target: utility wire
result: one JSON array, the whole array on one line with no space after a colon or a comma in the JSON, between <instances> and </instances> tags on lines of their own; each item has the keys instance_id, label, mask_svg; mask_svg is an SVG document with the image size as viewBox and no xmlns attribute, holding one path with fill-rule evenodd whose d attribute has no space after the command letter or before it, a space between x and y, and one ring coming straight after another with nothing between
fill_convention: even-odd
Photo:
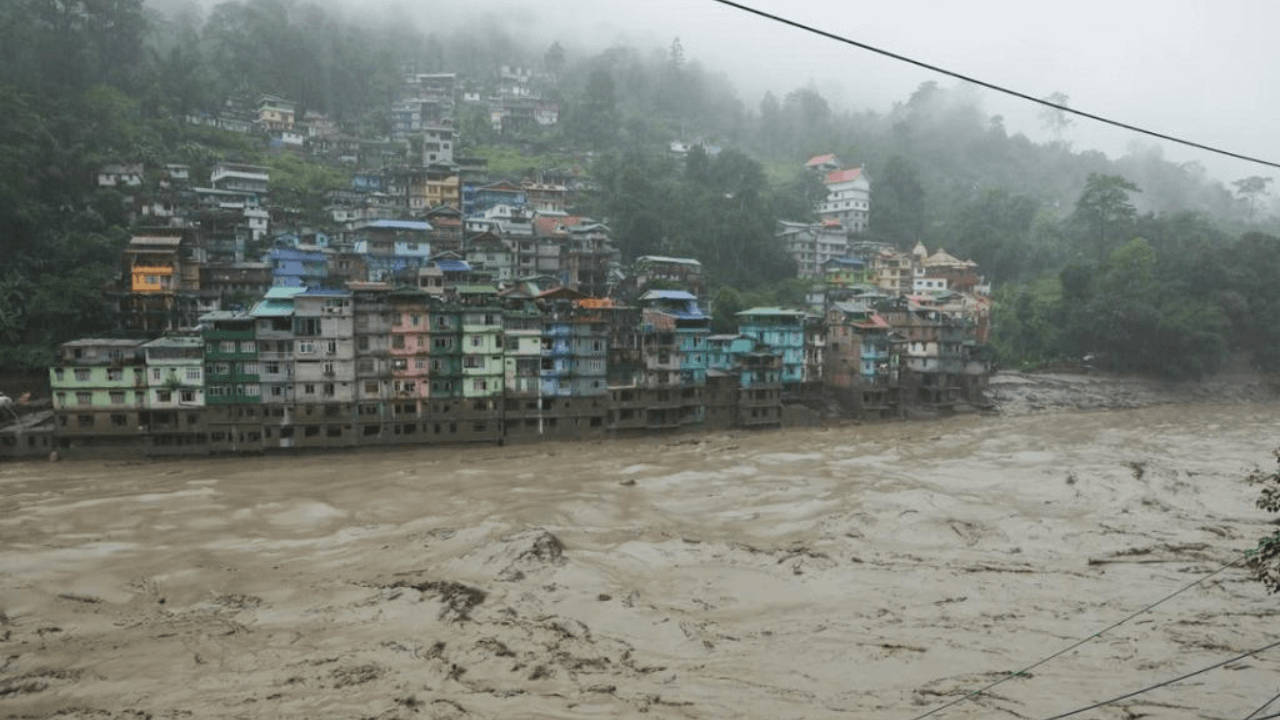
<instances>
[{"instance_id":1,"label":"utility wire","mask_svg":"<svg viewBox=\"0 0 1280 720\"><path fill-rule=\"evenodd\" d=\"M1198 670L1127 693L1065 713L1046 718L1043 720L1059 720L1098 708L1148 692L1155 689L1161 688L1257 654L1280 645L1280 639L1265 646L1241 654ZM1265 717L1276 717L1273 715Z\"/></svg>"},{"instance_id":2,"label":"utility wire","mask_svg":"<svg viewBox=\"0 0 1280 720\"><path fill-rule=\"evenodd\" d=\"M1280 699L1280 691L1277 694L1244 718L1244 720L1256 720L1255 716L1264 711L1264 710L1278 699ZM1266 717L1275 717L1275 715L1265 716Z\"/></svg>"},{"instance_id":3,"label":"utility wire","mask_svg":"<svg viewBox=\"0 0 1280 720\"><path fill-rule=\"evenodd\" d=\"M980 688L922 714L914 716L911 720L921 720L967 700L977 697L994 687L1014 678L1022 676L1031 670L1076 649L1089 642L1141 615L1184 592L1198 585L1229 568L1234 566L1249 557L1243 553L1235 559L1131 614L1095 633L1085 637L1058 651L1020 670L1011 673Z\"/></svg>"},{"instance_id":4,"label":"utility wire","mask_svg":"<svg viewBox=\"0 0 1280 720\"><path fill-rule=\"evenodd\" d=\"M780 16L729 0L711 0L723 5L798 29L957 79L1044 106L1142 134L1209 152L1280 169L1280 163L1273 162L1211 146L1147 129L1032 96L1012 89L921 61Z\"/></svg>"}]
</instances>

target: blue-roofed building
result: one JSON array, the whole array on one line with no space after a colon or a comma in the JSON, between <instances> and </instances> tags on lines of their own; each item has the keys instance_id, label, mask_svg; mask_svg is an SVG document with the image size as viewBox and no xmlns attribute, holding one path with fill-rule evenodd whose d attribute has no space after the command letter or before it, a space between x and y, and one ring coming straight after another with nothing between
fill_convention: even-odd
<instances>
[{"instance_id":1,"label":"blue-roofed building","mask_svg":"<svg viewBox=\"0 0 1280 720\"><path fill-rule=\"evenodd\" d=\"M326 252L319 250L308 250L286 247L278 247L272 249L264 259L271 269L273 287L292 287L296 288L319 287L325 283L328 275L327 267L328 263Z\"/></svg>"},{"instance_id":2,"label":"blue-roofed building","mask_svg":"<svg viewBox=\"0 0 1280 720\"><path fill-rule=\"evenodd\" d=\"M280 286L269 289L264 299L255 305L249 313L255 322L255 340L259 363L258 374L261 385L261 400L264 405L277 407L282 414L294 401L292 380L294 373L294 297L306 290L302 287L286 287ZM264 440L271 440L274 446L279 439L278 427L269 439L264 428Z\"/></svg>"},{"instance_id":3,"label":"blue-roofed building","mask_svg":"<svg viewBox=\"0 0 1280 720\"><path fill-rule=\"evenodd\" d=\"M740 333L752 337L769 352L780 357L782 362L781 381L785 384L798 384L806 381L805 364L805 327L806 315L805 311L773 307L756 307L737 313Z\"/></svg>"},{"instance_id":4,"label":"blue-roofed building","mask_svg":"<svg viewBox=\"0 0 1280 720\"><path fill-rule=\"evenodd\" d=\"M679 366L681 385L700 387L705 385L709 361L708 348L705 341L710 334L711 317L701 310L694 295L685 290L650 290L640 297L639 304L646 310L659 311L673 318L677 349L680 355Z\"/></svg>"}]
</instances>

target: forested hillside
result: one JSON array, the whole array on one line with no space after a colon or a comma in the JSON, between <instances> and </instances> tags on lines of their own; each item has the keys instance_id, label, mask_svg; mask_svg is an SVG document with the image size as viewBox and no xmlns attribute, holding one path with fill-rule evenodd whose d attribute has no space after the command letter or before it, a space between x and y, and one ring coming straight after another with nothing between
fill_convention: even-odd
<instances>
[{"instance_id":1,"label":"forested hillside","mask_svg":"<svg viewBox=\"0 0 1280 720\"><path fill-rule=\"evenodd\" d=\"M352 170L276 156L254 138L189 125L188 114L218 111L230 97L274 93L329 116L363 138L388 136L389 108L404 70L453 72L479 87L506 65L535 68L541 93L560 107L560 123L520 132L497 133L481 108L462 105L455 123L466 151L495 159L490 169L522 173L565 157L582 161L598 188L575 210L607 221L626 260L646 252L693 256L705 263L714 291L726 302L799 300L792 267L773 239L778 219L808 220L822 185L801 170L808 156L834 152L847 164L863 166L872 183L871 228L864 239L908 247L919 241L977 261L997 291L996 346L1006 362L1092 355L1118 369L1186 375L1209 371L1229 348L1251 350L1266 367L1280 367L1280 292L1267 276L1280 260L1277 219L1259 210L1269 179L1255 176L1224 186L1194 163L1168 163L1154 147L1138 146L1122 159L1071 146L1068 131L1051 143L1035 143L984 112L977 91L925 83L892 108L858 112L834 109L814 87L782 88L758 101L741 98L730 79L705 67L675 37L668 47L591 49L568 38L529 37L489 16L444 35L413 27L397 17L341 17L304 1L260 0L221 3L202 17L189 6L165 14L136 0L9 0L0 8L0 368L40 368L57 342L112 330L113 322L101 301L101 290L116 274L132 220L119 192L94 186L95 169L109 162L187 163L197 170L220 158L270 163L274 193L289 194L291 205L316 210L323 192L343 185ZM686 162L676 162L667 149L674 140L695 144Z\"/></svg>"}]
</instances>

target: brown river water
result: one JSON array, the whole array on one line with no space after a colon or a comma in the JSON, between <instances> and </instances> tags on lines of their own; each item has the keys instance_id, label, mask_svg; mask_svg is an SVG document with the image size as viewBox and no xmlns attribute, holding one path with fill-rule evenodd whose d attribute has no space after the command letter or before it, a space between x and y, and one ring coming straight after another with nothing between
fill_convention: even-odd
<instances>
[{"instance_id":1,"label":"brown river water","mask_svg":"<svg viewBox=\"0 0 1280 720\"><path fill-rule=\"evenodd\" d=\"M1280 404L1197 404L1095 412L1059 411L1025 415L615 441L156 462L9 463L0 468L0 717L119 718L916 718L1094 633L1230 562L1274 527L1241 477L1251 468L1272 466L1280 435ZM1280 601L1234 566L1051 662L930 716L934 718L1046 718L1184 674L1280 639ZM1280 690L1280 647L1078 717L1243 718Z\"/></svg>"}]
</instances>

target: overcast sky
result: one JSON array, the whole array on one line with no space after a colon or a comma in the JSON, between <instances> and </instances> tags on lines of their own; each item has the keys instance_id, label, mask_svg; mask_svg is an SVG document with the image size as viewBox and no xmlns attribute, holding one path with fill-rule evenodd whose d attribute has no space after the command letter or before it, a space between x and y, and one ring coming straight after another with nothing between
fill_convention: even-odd
<instances>
[{"instance_id":1,"label":"overcast sky","mask_svg":"<svg viewBox=\"0 0 1280 720\"><path fill-rule=\"evenodd\" d=\"M1073 107L1165 133L1280 163L1280 94L1274 90L1280 64L1280 2L1261 0L1180 1L1176 0L1078 0L1056 3L1021 0L741 0L744 4L1038 97L1055 92L1067 93ZM521 24L575 47L587 42L664 46L679 35L688 56L730 74L746 102L754 107L766 88L780 94L813 80L835 106L884 112L930 78L948 86L958 81L768 21L708 0L545 0L539 3L495 3L488 7L520 8ZM1199 160L1224 182L1254 174L1280 176L1275 169L1161 143L1169 160ZM1081 118L1067 135L1077 148L1093 147L1118 157L1138 135ZM1009 128L1044 140L1036 106L982 91L988 113L1005 115Z\"/></svg>"}]
</instances>

